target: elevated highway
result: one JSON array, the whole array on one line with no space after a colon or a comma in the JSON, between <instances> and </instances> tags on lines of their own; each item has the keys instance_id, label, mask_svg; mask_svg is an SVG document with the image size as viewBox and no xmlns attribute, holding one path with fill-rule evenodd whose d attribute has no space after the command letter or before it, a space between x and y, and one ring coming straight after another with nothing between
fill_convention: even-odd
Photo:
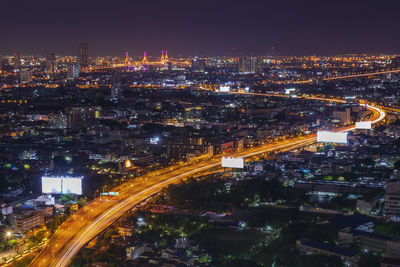
<instances>
[{"instance_id":1,"label":"elevated highway","mask_svg":"<svg viewBox=\"0 0 400 267\"><path fill-rule=\"evenodd\" d=\"M178 183L183 179L220 166L221 155L196 162L179 164L141 176L118 187L112 190L120 193L111 199L107 200L102 200L98 198L89 203L83 208L67 219L52 236L45 247L37 257L32 261L31 266L67 266L71 260L85 244L110 225L122 215L126 212L140 203L158 192L170 184ZM275 151L286 151L298 148L312 144L316 142L316 136L314 134L288 139L276 143L250 148L230 154L230 156L247 158ZM373 116L368 120L374 123L378 123L384 119L386 114L382 108L370 106L368 108L373 112ZM317 98L310 97L310 100L323 101L332 101L342 103L344 100L339 99ZM350 131L354 130L354 126L343 128L337 131Z\"/></svg>"}]
</instances>

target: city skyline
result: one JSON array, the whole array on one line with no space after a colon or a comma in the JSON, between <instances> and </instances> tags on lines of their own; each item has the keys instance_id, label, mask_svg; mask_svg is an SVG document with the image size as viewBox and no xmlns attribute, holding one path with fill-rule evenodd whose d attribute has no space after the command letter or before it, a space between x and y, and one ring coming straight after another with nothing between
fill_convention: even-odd
<instances>
[{"instance_id":1,"label":"city skyline","mask_svg":"<svg viewBox=\"0 0 400 267\"><path fill-rule=\"evenodd\" d=\"M37 2L20 1L3 3L2 7L7 10L0 19L0 23L8 26L1 29L2 43L0 54L12 54L17 51L23 54L45 54L76 55L76 43L85 42L89 44L91 56L116 56L128 51L134 58L146 51L150 54L156 54L163 49L168 49L171 56L221 56L264 55L270 53L272 46L278 55L330 55L354 53L386 53L390 54L399 52L400 39L397 35L397 29L400 24L396 14L400 4L394 1L383 1L380 5L361 1L326 3L315 1L298 2L292 1L275 2L271 1L252 1L248 4L237 1L201 2L188 3L181 1L172 1L167 4L161 1L154 1L150 3L128 3L121 1L109 6L106 1L86 1L82 4L74 0L55 4L46 0Z\"/></svg>"},{"instance_id":2,"label":"city skyline","mask_svg":"<svg viewBox=\"0 0 400 267\"><path fill-rule=\"evenodd\" d=\"M125 266L316 267L400 267L400 42L398 13L400 2L392 0L373 1L262 0L144 1L100 0L38 1L17 0L1 3L0 35L0 265L6 267L28 266L39 267Z\"/></svg>"}]
</instances>

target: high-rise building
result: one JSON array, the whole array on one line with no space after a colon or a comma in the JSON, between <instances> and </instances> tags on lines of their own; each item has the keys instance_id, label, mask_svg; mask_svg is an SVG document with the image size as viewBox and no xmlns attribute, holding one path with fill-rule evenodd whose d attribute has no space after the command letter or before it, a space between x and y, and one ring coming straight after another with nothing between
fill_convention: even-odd
<instances>
[{"instance_id":1,"label":"high-rise building","mask_svg":"<svg viewBox=\"0 0 400 267\"><path fill-rule=\"evenodd\" d=\"M386 190L384 198L384 211L386 215L391 215L400 216L400 180L392 180L386 184Z\"/></svg>"},{"instance_id":2,"label":"high-rise building","mask_svg":"<svg viewBox=\"0 0 400 267\"><path fill-rule=\"evenodd\" d=\"M76 63L70 63L69 65L68 63L67 79L74 79L79 77L79 65Z\"/></svg>"},{"instance_id":3,"label":"high-rise building","mask_svg":"<svg viewBox=\"0 0 400 267\"><path fill-rule=\"evenodd\" d=\"M117 102L122 98L121 80L121 78L116 71L113 75L112 79L111 92L111 100Z\"/></svg>"},{"instance_id":4,"label":"high-rise building","mask_svg":"<svg viewBox=\"0 0 400 267\"><path fill-rule=\"evenodd\" d=\"M14 53L13 61L14 65L14 69L20 69L21 65L21 61L19 52L15 52L17 53Z\"/></svg>"},{"instance_id":5,"label":"high-rise building","mask_svg":"<svg viewBox=\"0 0 400 267\"><path fill-rule=\"evenodd\" d=\"M239 73L246 74L262 74L263 72L263 65L262 58L258 57L242 57L240 58L239 59L239 64L238 69Z\"/></svg>"},{"instance_id":6,"label":"high-rise building","mask_svg":"<svg viewBox=\"0 0 400 267\"><path fill-rule=\"evenodd\" d=\"M204 59L200 59L196 57L192 59L192 71L195 72L205 72L206 66L206 60Z\"/></svg>"},{"instance_id":7,"label":"high-rise building","mask_svg":"<svg viewBox=\"0 0 400 267\"><path fill-rule=\"evenodd\" d=\"M57 72L57 63L56 56L53 54L48 54L46 58L46 73L49 74L55 74L53 73Z\"/></svg>"},{"instance_id":8,"label":"high-rise building","mask_svg":"<svg viewBox=\"0 0 400 267\"><path fill-rule=\"evenodd\" d=\"M335 119L339 119L342 123L346 124L350 124L351 122L351 112L350 108L346 108L345 110L339 110L333 111L332 117Z\"/></svg>"},{"instance_id":9,"label":"high-rise building","mask_svg":"<svg viewBox=\"0 0 400 267\"><path fill-rule=\"evenodd\" d=\"M20 77L21 83L27 83L32 81L32 73L28 68L24 68L22 69L21 69L20 73Z\"/></svg>"},{"instance_id":10,"label":"high-rise building","mask_svg":"<svg viewBox=\"0 0 400 267\"><path fill-rule=\"evenodd\" d=\"M88 47L87 43L80 43L79 46L79 62L81 67L87 67L88 65Z\"/></svg>"},{"instance_id":11,"label":"high-rise building","mask_svg":"<svg viewBox=\"0 0 400 267\"><path fill-rule=\"evenodd\" d=\"M4 58L0 57L0 71L4 70L5 68L6 62Z\"/></svg>"},{"instance_id":12,"label":"high-rise building","mask_svg":"<svg viewBox=\"0 0 400 267\"><path fill-rule=\"evenodd\" d=\"M49 116L48 114L49 122L49 126L50 128L59 129L64 129L68 127L68 116L67 116L63 114L50 114Z\"/></svg>"},{"instance_id":13,"label":"high-rise building","mask_svg":"<svg viewBox=\"0 0 400 267\"><path fill-rule=\"evenodd\" d=\"M67 109L68 119L68 127L73 127L71 128L77 127L88 126L92 125L95 121L95 119L99 117L99 108L95 107L73 107L75 108L71 108Z\"/></svg>"}]
</instances>

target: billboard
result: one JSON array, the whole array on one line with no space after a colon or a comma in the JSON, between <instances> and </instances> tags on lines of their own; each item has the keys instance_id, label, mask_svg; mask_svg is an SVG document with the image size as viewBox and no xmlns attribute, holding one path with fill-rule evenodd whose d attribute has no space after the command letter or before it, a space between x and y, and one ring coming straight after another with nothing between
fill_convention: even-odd
<instances>
[{"instance_id":1,"label":"billboard","mask_svg":"<svg viewBox=\"0 0 400 267\"><path fill-rule=\"evenodd\" d=\"M81 195L82 193L82 178L78 177L66 177L61 179L62 181L62 193L65 194L70 194Z\"/></svg>"},{"instance_id":2,"label":"billboard","mask_svg":"<svg viewBox=\"0 0 400 267\"><path fill-rule=\"evenodd\" d=\"M317 142L330 143L336 143L343 144L347 144L347 132L341 132L323 131L318 131L317 134Z\"/></svg>"},{"instance_id":3,"label":"billboard","mask_svg":"<svg viewBox=\"0 0 400 267\"><path fill-rule=\"evenodd\" d=\"M361 122L356 122L356 129L372 129L372 122L370 121L359 121Z\"/></svg>"},{"instance_id":4,"label":"billboard","mask_svg":"<svg viewBox=\"0 0 400 267\"><path fill-rule=\"evenodd\" d=\"M288 95L295 94L296 93L296 89L294 88L287 88L289 89L285 89L285 94Z\"/></svg>"},{"instance_id":5,"label":"billboard","mask_svg":"<svg viewBox=\"0 0 400 267\"><path fill-rule=\"evenodd\" d=\"M228 86L220 86L219 91L222 92L230 92L230 87Z\"/></svg>"},{"instance_id":6,"label":"billboard","mask_svg":"<svg viewBox=\"0 0 400 267\"><path fill-rule=\"evenodd\" d=\"M78 177L56 176L44 176L41 178L42 182L42 193L51 194L70 194L81 195L82 193L82 181L83 177Z\"/></svg>"},{"instance_id":7,"label":"billboard","mask_svg":"<svg viewBox=\"0 0 400 267\"><path fill-rule=\"evenodd\" d=\"M53 194L61 194L62 192L61 179L57 177L47 177L45 176L41 178L42 182L42 193Z\"/></svg>"},{"instance_id":8,"label":"billboard","mask_svg":"<svg viewBox=\"0 0 400 267\"><path fill-rule=\"evenodd\" d=\"M222 167L231 168L239 168L243 169L244 167L244 159L242 158L223 157L222 157L221 161L221 165Z\"/></svg>"}]
</instances>

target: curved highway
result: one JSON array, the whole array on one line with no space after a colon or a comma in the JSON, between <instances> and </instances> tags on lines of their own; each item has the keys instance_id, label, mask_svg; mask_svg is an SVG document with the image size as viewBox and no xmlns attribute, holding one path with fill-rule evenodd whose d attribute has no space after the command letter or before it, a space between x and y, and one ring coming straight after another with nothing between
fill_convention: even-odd
<instances>
[{"instance_id":1,"label":"curved highway","mask_svg":"<svg viewBox=\"0 0 400 267\"><path fill-rule=\"evenodd\" d=\"M107 200L95 199L66 220L53 235L41 253L32 261L31 266L67 266L74 255L76 255L85 244L110 225L122 215L129 210L137 205L141 202L155 194L170 184L178 183L183 179L195 174L220 166L221 154L208 159L191 163L179 164L141 176L118 187L112 190L119 192L119 195ZM314 134L305 136L289 139L276 143L246 149L230 154L230 156L241 157L247 158L269 152L278 151L286 151L312 144L316 142L316 136ZM370 106L368 108L373 112L373 116L368 120L376 124L385 118L386 114L381 108ZM344 102L343 100L337 99L333 99L310 97L308 99L327 101ZM349 131L354 130L354 126L343 128L337 131Z\"/></svg>"}]
</instances>

